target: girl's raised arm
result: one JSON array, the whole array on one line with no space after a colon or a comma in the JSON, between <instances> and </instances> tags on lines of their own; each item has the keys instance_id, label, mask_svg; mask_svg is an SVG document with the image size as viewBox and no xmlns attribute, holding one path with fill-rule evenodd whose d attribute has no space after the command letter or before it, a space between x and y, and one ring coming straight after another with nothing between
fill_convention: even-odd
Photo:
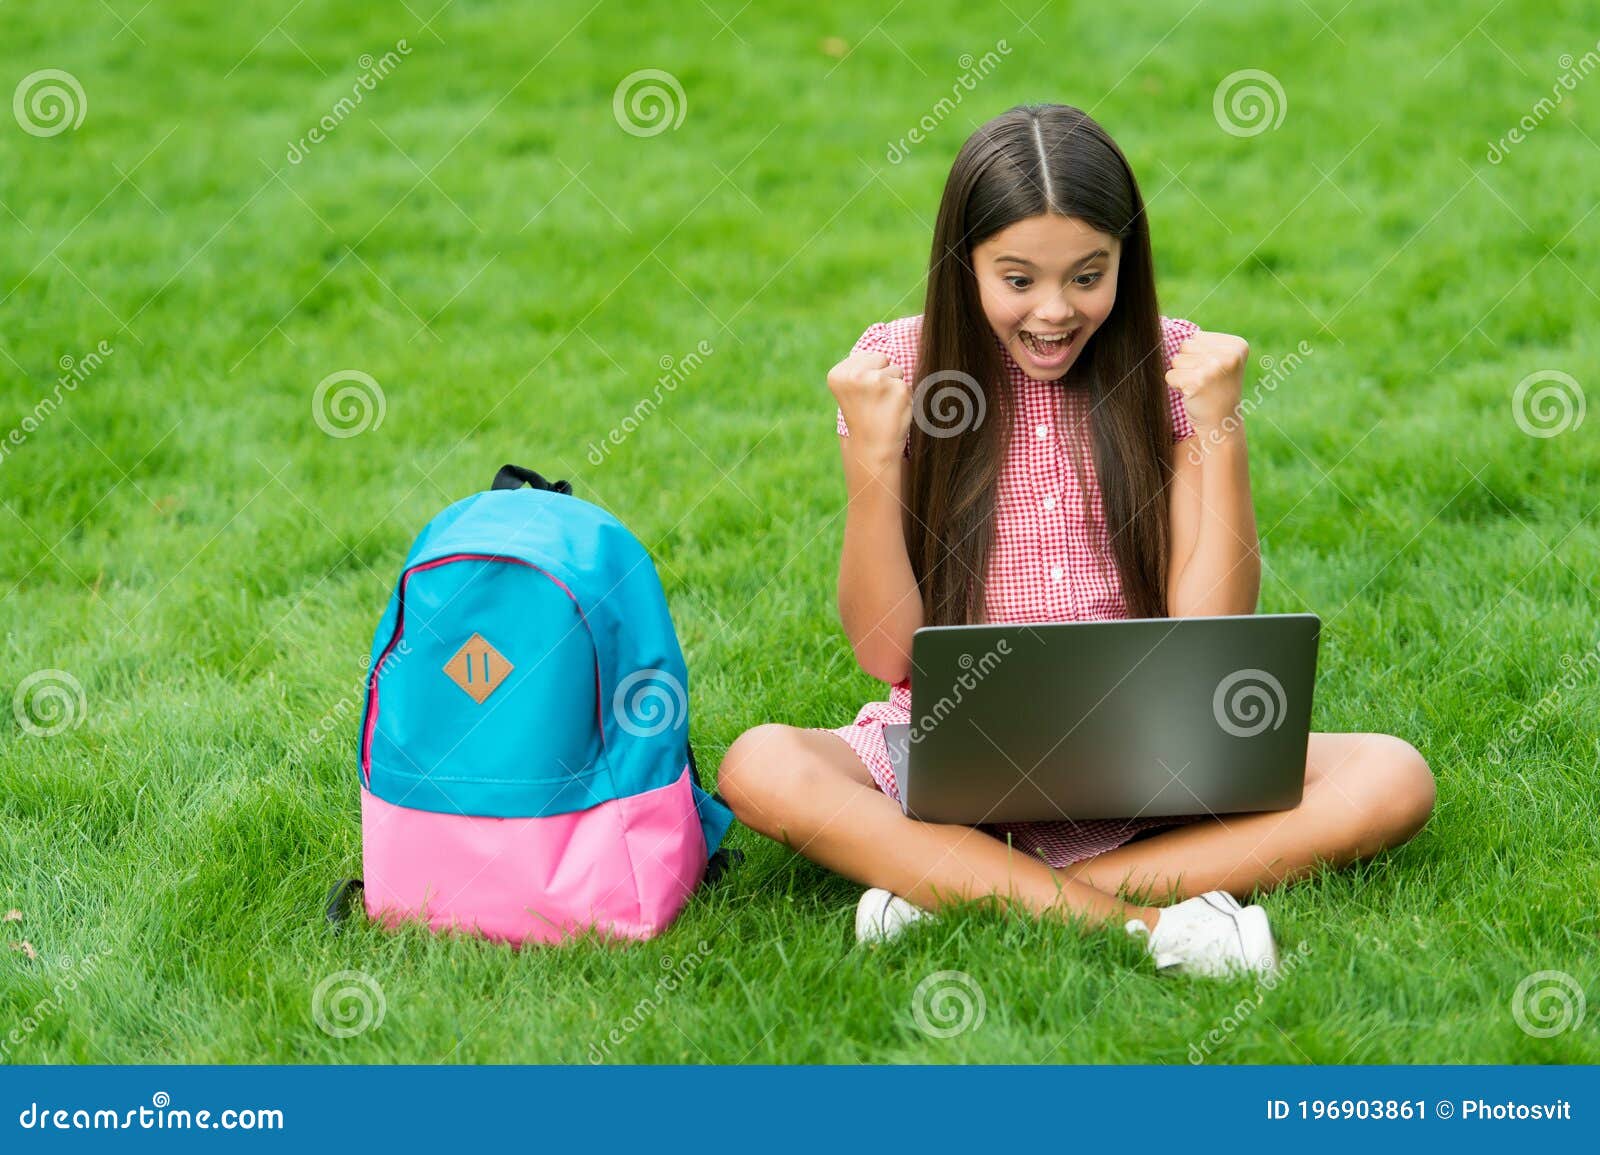
<instances>
[{"instance_id":1,"label":"girl's raised arm","mask_svg":"<svg viewBox=\"0 0 1600 1155\"><path fill-rule=\"evenodd\" d=\"M912 399L902 370L880 352L854 352L829 373L828 382L851 433L839 437L847 491L847 510L838 586L838 603L841 621L859 664L869 675L892 684L905 680L910 674L912 636L923 623L922 602L908 554L905 533L905 447L911 423Z\"/></svg>"}]
</instances>

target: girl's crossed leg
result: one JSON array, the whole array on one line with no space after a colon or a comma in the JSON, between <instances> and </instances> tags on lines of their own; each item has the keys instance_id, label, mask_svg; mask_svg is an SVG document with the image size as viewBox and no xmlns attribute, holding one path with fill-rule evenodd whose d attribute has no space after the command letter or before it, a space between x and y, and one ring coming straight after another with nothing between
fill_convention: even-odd
<instances>
[{"instance_id":1,"label":"girl's crossed leg","mask_svg":"<svg viewBox=\"0 0 1600 1155\"><path fill-rule=\"evenodd\" d=\"M1417 750L1398 738L1374 734L1313 734L1309 744L1304 797L1292 810L1220 816L1177 827L1058 870L972 827L907 820L896 802L878 790L854 751L833 733L768 723L743 733L730 747L719 771L719 789L743 823L864 886L884 888L929 911L951 901L991 898L1035 912L1118 924L1137 916L1153 926L1159 912L1115 898L1121 889L1147 890L1156 902L1176 902L1212 890L1225 890L1240 898L1310 874L1321 865L1341 866L1404 842L1419 830L1431 812L1435 795L1433 775Z\"/></svg>"}]
</instances>

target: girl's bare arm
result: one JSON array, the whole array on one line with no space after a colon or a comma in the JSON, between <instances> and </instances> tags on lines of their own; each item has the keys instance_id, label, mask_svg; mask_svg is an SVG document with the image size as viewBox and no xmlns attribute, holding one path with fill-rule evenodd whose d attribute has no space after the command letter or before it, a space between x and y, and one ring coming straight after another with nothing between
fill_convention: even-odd
<instances>
[{"instance_id":1,"label":"girl's bare arm","mask_svg":"<svg viewBox=\"0 0 1600 1155\"><path fill-rule=\"evenodd\" d=\"M921 600L906 548L904 491L905 467L897 449L887 460L854 444L856 437L840 437L847 491L847 505L838 586L838 604L841 621L861 668L874 677L892 684L904 680L910 672L912 635L923 623Z\"/></svg>"},{"instance_id":2,"label":"girl's bare arm","mask_svg":"<svg viewBox=\"0 0 1600 1155\"><path fill-rule=\"evenodd\" d=\"M1181 391L1197 436L1174 445L1170 511L1172 545L1167 590L1169 615L1176 617L1251 614L1256 610L1260 586L1260 553L1250 485L1246 437L1239 405L1248 345L1235 335L1201 332L1186 341L1172 362L1166 381Z\"/></svg>"},{"instance_id":3,"label":"girl's bare arm","mask_svg":"<svg viewBox=\"0 0 1600 1155\"><path fill-rule=\"evenodd\" d=\"M851 433L839 438L847 491L846 519L838 585L840 619L860 665L869 674L892 685L910 676L912 635L922 624L921 600L906 546L905 465L903 454L911 419L911 394L901 370L880 353L853 353L830 372L828 381Z\"/></svg>"}]
</instances>

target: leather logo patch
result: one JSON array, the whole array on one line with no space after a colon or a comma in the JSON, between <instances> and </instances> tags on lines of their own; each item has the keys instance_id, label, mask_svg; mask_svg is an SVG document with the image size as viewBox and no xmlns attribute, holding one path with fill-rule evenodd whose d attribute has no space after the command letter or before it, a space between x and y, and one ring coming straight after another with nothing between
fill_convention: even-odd
<instances>
[{"instance_id":1,"label":"leather logo patch","mask_svg":"<svg viewBox=\"0 0 1600 1155\"><path fill-rule=\"evenodd\" d=\"M514 666L479 634L475 633L443 666L444 673L479 704L483 703L513 670Z\"/></svg>"}]
</instances>

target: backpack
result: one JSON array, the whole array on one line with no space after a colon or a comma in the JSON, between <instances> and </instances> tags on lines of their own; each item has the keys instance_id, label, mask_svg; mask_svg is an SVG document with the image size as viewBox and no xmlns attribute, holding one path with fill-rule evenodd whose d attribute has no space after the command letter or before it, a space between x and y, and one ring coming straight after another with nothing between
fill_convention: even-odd
<instances>
[{"instance_id":1,"label":"backpack","mask_svg":"<svg viewBox=\"0 0 1600 1155\"><path fill-rule=\"evenodd\" d=\"M530 470L506 465L490 489L446 507L417 536L374 636L358 750L365 878L336 885L328 903L331 922L359 889L369 916L391 926L410 919L516 944L558 942L591 930L609 938L648 939L671 924L700 882L719 875L731 859L719 846L734 817L720 797L703 791L690 745L687 671L657 573L643 545L612 515Z\"/></svg>"}]
</instances>

